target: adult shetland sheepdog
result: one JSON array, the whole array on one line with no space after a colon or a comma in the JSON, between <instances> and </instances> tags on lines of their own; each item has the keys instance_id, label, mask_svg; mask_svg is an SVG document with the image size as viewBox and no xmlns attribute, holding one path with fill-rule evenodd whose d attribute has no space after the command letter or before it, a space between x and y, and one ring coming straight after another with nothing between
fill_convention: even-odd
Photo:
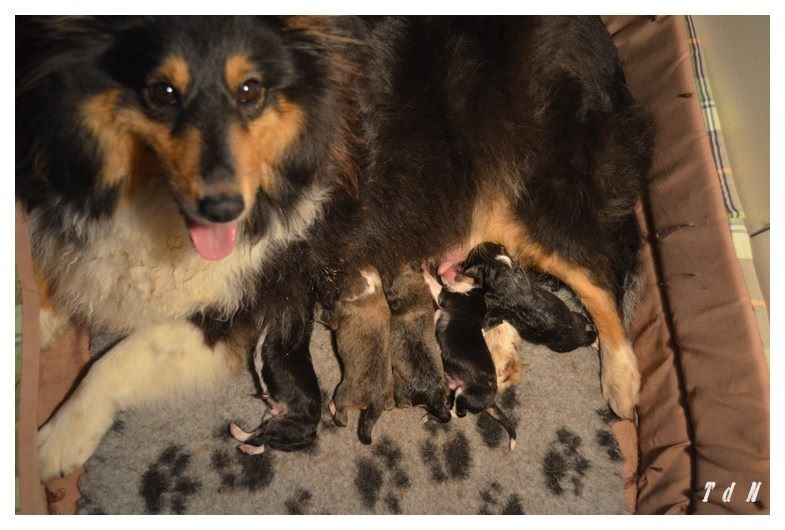
<instances>
[{"instance_id":1,"label":"adult shetland sheepdog","mask_svg":"<svg viewBox=\"0 0 785 530\"><path fill-rule=\"evenodd\" d=\"M270 393L279 393L276 377L298 382L287 416L273 423L268 443L291 450L314 438L320 397L307 351L314 294L306 242L318 229L327 200L357 179L349 147L346 95L340 90L348 68L334 52L335 42L323 44L297 19L217 18L72 17L17 19L17 197L27 208L34 262L43 300L43 331L56 332L56 324L74 318L123 339L93 365L75 393L39 432L40 471L44 480L65 472L88 459L118 410L220 380L227 372L229 352L264 343L267 352L283 352L265 365Z\"/></svg>"},{"instance_id":2,"label":"adult shetland sheepdog","mask_svg":"<svg viewBox=\"0 0 785 530\"><path fill-rule=\"evenodd\" d=\"M118 410L219 381L248 348L260 352L264 390L284 413L265 424L258 440L281 449L298 449L314 439L321 404L308 349L314 302L329 304L341 287L341 271L371 265L388 278L403 264L435 258L446 275L480 241L502 243L517 262L561 278L578 294L595 322L601 340L603 393L616 413L632 417L640 383L635 359L621 319L622 300L634 276L641 237L632 211L650 162L653 135L649 119L631 100L610 38L598 19L557 17L277 18L82 17L33 19L17 18L17 197L27 207L37 276L44 299L46 327L71 317L124 338L92 366L79 388L39 432L39 460L43 479L65 472L88 459Z\"/></svg>"}]
</instances>

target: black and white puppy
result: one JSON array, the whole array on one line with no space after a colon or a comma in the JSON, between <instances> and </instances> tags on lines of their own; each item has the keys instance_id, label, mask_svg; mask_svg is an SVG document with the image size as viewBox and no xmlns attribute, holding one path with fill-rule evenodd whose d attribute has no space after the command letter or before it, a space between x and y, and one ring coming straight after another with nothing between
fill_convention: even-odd
<instances>
[{"instance_id":1,"label":"black and white puppy","mask_svg":"<svg viewBox=\"0 0 785 530\"><path fill-rule=\"evenodd\" d=\"M243 452L251 455L263 453L266 445L286 451L302 449L312 445L316 437L315 429L303 436L302 425L310 423L310 418L320 413L320 400L312 398L319 395L318 381L313 370L308 370L304 363L310 363L310 354L307 341L300 341L302 351L289 352L275 340L266 340L266 337L277 336L268 329L259 340L253 356L254 367L262 392L261 396L268 408L260 426L252 432L246 432L232 422L229 427L230 433L234 438L243 443L237 447ZM276 419L276 429L265 429L266 424L272 419ZM298 439L296 444L284 443L292 439Z\"/></svg>"},{"instance_id":2,"label":"black and white puppy","mask_svg":"<svg viewBox=\"0 0 785 530\"><path fill-rule=\"evenodd\" d=\"M450 390L454 392L452 410L456 417L464 417L467 412L477 413L486 412L503 426L510 436L510 449L514 448L516 440L516 428L495 402L498 388L495 366L482 332L485 316L485 291L479 283L458 274L453 281L443 284L432 275L436 271L424 271L424 277L438 306L435 316L436 337L442 353L442 359Z\"/></svg>"},{"instance_id":3,"label":"black and white puppy","mask_svg":"<svg viewBox=\"0 0 785 530\"><path fill-rule=\"evenodd\" d=\"M526 271L514 264L503 245L486 242L473 248L461 268L462 273L473 278L485 288L484 300L486 312L484 328L492 328L505 320L512 325L525 341L537 344L543 344L557 352L565 352L594 343L598 335L587 318L579 313L570 310L560 298L532 281Z\"/></svg>"}]
</instances>

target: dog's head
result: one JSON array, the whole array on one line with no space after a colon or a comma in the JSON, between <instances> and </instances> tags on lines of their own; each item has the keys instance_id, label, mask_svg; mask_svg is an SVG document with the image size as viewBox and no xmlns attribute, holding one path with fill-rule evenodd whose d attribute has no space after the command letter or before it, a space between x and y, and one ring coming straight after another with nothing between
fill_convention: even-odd
<instances>
[{"instance_id":1,"label":"dog's head","mask_svg":"<svg viewBox=\"0 0 785 530\"><path fill-rule=\"evenodd\" d=\"M18 144L45 185L51 192L73 193L76 187L91 193L117 190L118 199L148 178L164 178L186 221L195 249L206 259L220 259L232 251L239 225L246 218L256 231L264 229L266 208L271 214L290 208L319 172L314 167L321 153L314 137L330 141L329 108L334 105L327 82L325 54L312 36L313 32L292 18L222 17L78 17L70 18L20 20L17 24L17 127L29 141Z\"/></svg>"}]
</instances>

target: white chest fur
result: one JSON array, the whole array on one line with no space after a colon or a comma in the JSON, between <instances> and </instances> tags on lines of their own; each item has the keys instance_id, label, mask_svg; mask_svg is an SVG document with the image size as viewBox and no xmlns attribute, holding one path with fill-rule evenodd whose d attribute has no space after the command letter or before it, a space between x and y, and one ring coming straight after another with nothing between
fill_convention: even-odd
<instances>
[{"instance_id":1,"label":"white chest fur","mask_svg":"<svg viewBox=\"0 0 785 530\"><path fill-rule=\"evenodd\" d=\"M251 286L254 275L261 272L267 250L273 244L293 241L304 236L307 229L318 216L327 193L322 189L312 188L302 196L287 222L272 215L265 236L254 245L240 243L228 257L217 261L206 261L193 250L185 224L174 201L168 193L148 193L144 199L120 205L110 219L82 225L89 244L82 246L63 241L41 229L41 220L33 213L30 219L34 258L46 277L54 280L53 298L58 310L80 317L108 332L126 333L139 326L170 318L181 318L208 306L230 312L238 308Z\"/></svg>"}]
</instances>

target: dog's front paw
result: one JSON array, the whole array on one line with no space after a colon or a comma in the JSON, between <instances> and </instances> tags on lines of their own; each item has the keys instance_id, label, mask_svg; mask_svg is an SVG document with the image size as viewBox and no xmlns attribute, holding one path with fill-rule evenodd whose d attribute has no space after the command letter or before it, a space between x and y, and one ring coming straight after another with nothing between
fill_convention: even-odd
<instances>
[{"instance_id":1,"label":"dog's front paw","mask_svg":"<svg viewBox=\"0 0 785 530\"><path fill-rule=\"evenodd\" d=\"M623 419L633 419L640 389L640 374L638 370L637 363L631 344L625 342L622 347L612 350L601 344L602 376L601 374L602 392L612 411Z\"/></svg>"},{"instance_id":2,"label":"dog's front paw","mask_svg":"<svg viewBox=\"0 0 785 530\"><path fill-rule=\"evenodd\" d=\"M111 427L112 413L105 404L96 403L92 406L86 407L73 398L66 403L51 420L38 431L38 460L40 479L45 483L55 478L64 476L75 468L85 463L95 450L104 434Z\"/></svg>"}]
</instances>

